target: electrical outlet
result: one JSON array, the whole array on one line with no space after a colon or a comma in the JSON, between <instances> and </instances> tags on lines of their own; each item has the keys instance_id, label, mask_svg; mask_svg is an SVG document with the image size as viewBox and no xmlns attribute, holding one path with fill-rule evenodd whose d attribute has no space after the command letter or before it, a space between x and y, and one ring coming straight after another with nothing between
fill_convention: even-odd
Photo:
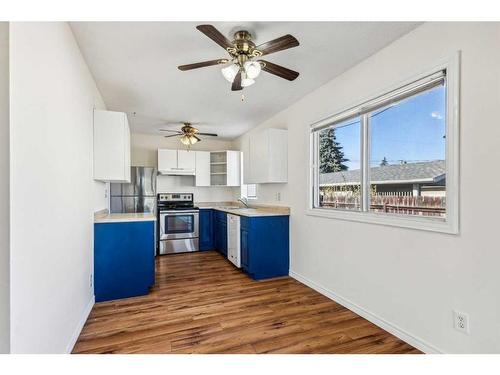
<instances>
[{"instance_id":1,"label":"electrical outlet","mask_svg":"<svg viewBox=\"0 0 500 375\"><path fill-rule=\"evenodd\" d=\"M278 192L276 194L276 201L281 201L281 194L282 193Z\"/></svg>"},{"instance_id":2,"label":"electrical outlet","mask_svg":"<svg viewBox=\"0 0 500 375\"><path fill-rule=\"evenodd\" d=\"M454 325L455 329L463 333L468 334L470 333L469 328L469 318L468 314L454 310L453 312L454 318Z\"/></svg>"},{"instance_id":3,"label":"electrical outlet","mask_svg":"<svg viewBox=\"0 0 500 375\"><path fill-rule=\"evenodd\" d=\"M109 189L105 188L104 193L104 198L108 198L108 190Z\"/></svg>"},{"instance_id":4,"label":"electrical outlet","mask_svg":"<svg viewBox=\"0 0 500 375\"><path fill-rule=\"evenodd\" d=\"M90 281L89 279L90 283L90 286L92 289L93 285L93 274L90 274Z\"/></svg>"}]
</instances>

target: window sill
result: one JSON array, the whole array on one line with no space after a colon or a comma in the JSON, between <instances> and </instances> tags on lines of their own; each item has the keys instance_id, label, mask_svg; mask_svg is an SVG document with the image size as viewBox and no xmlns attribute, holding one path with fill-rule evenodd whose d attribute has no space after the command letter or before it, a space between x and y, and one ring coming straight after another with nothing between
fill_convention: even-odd
<instances>
[{"instance_id":1,"label":"window sill","mask_svg":"<svg viewBox=\"0 0 500 375\"><path fill-rule=\"evenodd\" d=\"M459 234L457 222L435 218L426 218L396 215L361 212L345 211L330 209L313 208L305 210L307 215L327 218L382 225L429 231L451 234Z\"/></svg>"}]
</instances>

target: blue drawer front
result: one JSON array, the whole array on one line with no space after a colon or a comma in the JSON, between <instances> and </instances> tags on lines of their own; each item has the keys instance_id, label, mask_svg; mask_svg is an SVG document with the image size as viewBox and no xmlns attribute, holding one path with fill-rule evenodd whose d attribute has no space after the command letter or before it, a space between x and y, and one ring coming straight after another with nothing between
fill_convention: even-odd
<instances>
[{"instance_id":1,"label":"blue drawer front","mask_svg":"<svg viewBox=\"0 0 500 375\"><path fill-rule=\"evenodd\" d=\"M94 289L97 302L129 297L147 294L150 286L154 285L154 259L155 253L154 222L150 221L143 222L103 223L94 224L94 276L95 282Z\"/></svg>"}]
</instances>

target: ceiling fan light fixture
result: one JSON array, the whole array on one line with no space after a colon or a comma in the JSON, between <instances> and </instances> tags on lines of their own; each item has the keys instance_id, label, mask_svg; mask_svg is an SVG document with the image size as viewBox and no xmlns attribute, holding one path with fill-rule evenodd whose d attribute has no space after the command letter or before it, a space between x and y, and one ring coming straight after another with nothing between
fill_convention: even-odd
<instances>
[{"instance_id":1,"label":"ceiling fan light fixture","mask_svg":"<svg viewBox=\"0 0 500 375\"><path fill-rule=\"evenodd\" d=\"M260 63L255 61L248 61L244 63L244 69L248 78L253 80L258 77L260 73L262 68Z\"/></svg>"},{"instance_id":2,"label":"ceiling fan light fixture","mask_svg":"<svg viewBox=\"0 0 500 375\"><path fill-rule=\"evenodd\" d=\"M197 137L193 135L183 135L180 140L184 145L189 146L193 145L199 141L200 139Z\"/></svg>"},{"instance_id":3,"label":"ceiling fan light fixture","mask_svg":"<svg viewBox=\"0 0 500 375\"><path fill-rule=\"evenodd\" d=\"M256 80L248 78L243 78L241 82L241 86L244 87L250 86L254 84Z\"/></svg>"},{"instance_id":4,"label":"ceiling fan light fixture","mask_svg":"<svg viewBox=\"0 0 500 375\"><path fill-rule=\"evenodd\" d=\"M225 67L221 70L222 74L227 81L231 83L233 82L236 76L239 71L239 67L237 64L231 63L229 63L231 64Z\"/></svg>"}]
</instances>

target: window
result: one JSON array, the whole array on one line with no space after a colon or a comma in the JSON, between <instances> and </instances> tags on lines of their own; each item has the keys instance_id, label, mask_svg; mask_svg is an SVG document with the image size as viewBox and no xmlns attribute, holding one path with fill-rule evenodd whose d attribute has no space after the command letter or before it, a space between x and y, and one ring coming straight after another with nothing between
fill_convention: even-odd
<instances>
[{"instance_id":1,"label":"window","mask_svg":"<svg viewBox=\"0 0 500 375\"><path fill-rule=\"evenodd\" d=\"M320 180L319 199L319 206L329 208L361 211L361 180L359 172L360 170L360 135L361 123L360 117L356 117L342 122L335 126L328 127L319 131L319 143L318 147L319 159L319 176Z\"/></svg>"},{"instance_id":2,"label":"window","mask_svg":"<svg viewBox=\"0 0 500 375\"><path fill-rule=\"evenodd\" d=\"M458 194L458 137L456 111L457 95L457 80L451 72L457 66L449 63L441 68L366 102L311 126L311 193L310 214L447 232L457 233Z\"/></svg>"},{"instance_id":3,"label":"window","mask_svg":"<svg viewBox=\"0 0 500 375\"><path fill-rule=\"evenodd\" d=\"M241 163L240 167L241 173L240 192L240 196L241 198L250 199L257 199L257 185L255 184L245 184L243 183L244 179L244 168L243 157L243 153L241 153Z\"/></svg>"},{"instance_id":4,"label":"window","mask_svg":"<svg viewBox=\"0 0 500 375\"><path fill-rule=\"evenodd\" d=\"M251 199L256 199L257 197L257 185L255 184L249 184L247 185L242 183L241 186L241 196L242 198Z\"/></svg>"}]
</instances>

